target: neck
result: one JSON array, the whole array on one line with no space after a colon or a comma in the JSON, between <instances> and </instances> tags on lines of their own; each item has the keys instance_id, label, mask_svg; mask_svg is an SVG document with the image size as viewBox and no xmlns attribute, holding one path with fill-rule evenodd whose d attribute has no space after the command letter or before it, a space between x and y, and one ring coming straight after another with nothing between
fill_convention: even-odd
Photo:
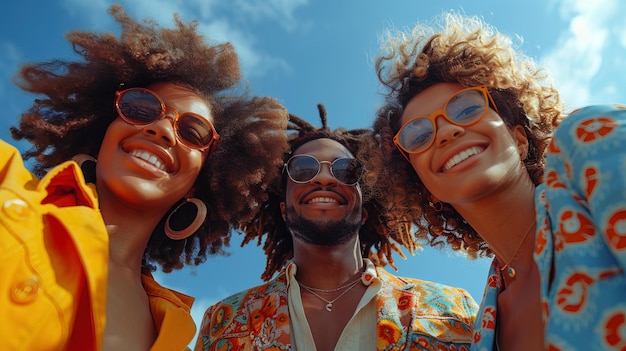
<instances>
[{"instance_id":1,"label":"neck","mask_svg":"<svg viewBox=\"0 0 626 351\"><path fill-rule=\"evenodd\" d=\"M133 209L105 199L99 199L101 212L108 231L110 248L109 257L110 263L129 268L139 274L143 255L153 231L164 214L159 213L162 211L150 211L150 209L139 210Z\"/></svg>"},{"instance_id":2,"label":"neck","mask_svg":"<svg viewBox=\"0 0 626 351\"><path fill-rule=\"evenodd\" d=\"M529 256L532 260L532 255L520 254L520 251L532 251L532 246L522 245L522 241L526 242L534 238L534 223L536 218L534 202L535 187L529 179L513 189L509 189L500 196L496 196L483 200L473 202L467 205L455 206L457 210L487 243L498 259L500 263L509 262L515 256Z\"/></svg>"},{"instance_id":3,"label":"neck","mask_svg":"<svg viewBox=\"0 0 626 351\"><path fill-rule=\"evenodd\" d=\"M354 239L344 244L333 246L318 246L305 243L294 237L294 261L297 267L296 279L304 284L315 288L324 289L333 289L343 285L347 282L355 279L359 277L363 271L363 260L360 249L360 244L357 235Z\"/></svg>"}]
</instances>

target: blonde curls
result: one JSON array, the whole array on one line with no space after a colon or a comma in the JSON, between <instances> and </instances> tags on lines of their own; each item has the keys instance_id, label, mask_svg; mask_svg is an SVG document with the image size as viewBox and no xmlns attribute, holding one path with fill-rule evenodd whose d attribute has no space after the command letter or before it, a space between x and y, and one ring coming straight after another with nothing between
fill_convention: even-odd
<instances>
[{"instance_id":1,"label":"blonde curls","mask_svg":"<svg viewBox=\"0 0 626 351\"><path fill-rule=\"evenodd\" d=\"M531 178L535 184L543 182L543 156L551 133L558 124L563 115L563 108L557 91L553 86L547 73L515 46L512 39L478 18L448 12L435 19L434 25L420 24L411 29L394 33L388 31L383 38L381 52L376 61L376 71L383 88L385 103L379 108L374 125L374 141L369 148L378 148L380 152L367 151L380 157L369 157L368 169L377 171L367 178L368 184L379 188L374 194L385 194L377 199L383 206L387 222L395 226L391 231L402 231L413 236L416 241L424 241L434 246L450 245L453 249L465 251L470 257L492 254L484 241L464 219L450 206L445 205L443 211L436 211L428 206L430 195L412 168L393 146L392 139L400 127L403 110L409 101L420 92L437 83L452 82L468 87L486 85L497 104L501 116L509 128L518 125L523 126L529 139L529 152L525 164ZM407 230L406 221L412 224Z\"/></svg>"}]
</instances>

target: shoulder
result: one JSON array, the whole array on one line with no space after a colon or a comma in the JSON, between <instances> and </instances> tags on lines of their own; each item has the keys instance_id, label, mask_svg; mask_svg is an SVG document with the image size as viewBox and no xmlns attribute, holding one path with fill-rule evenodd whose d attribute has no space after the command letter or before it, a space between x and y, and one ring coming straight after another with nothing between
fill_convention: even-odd
<instances>
[{"instance_id":1,"label":"shoulder","mask_svg":"<svg viewBox=\"0 0 626 351\"><path fill-rule=\"evenodd\" d=\"M622 119L626 116L626 105L614 104L605 104L603 105L591 105L578 108L569 113L562 122L579 120L590 117L603 116L615 116Z\"/></svg>"},{"instance_id":2,"label":"shoulder","mask_svg":"<svg viewBox=\"0 0 626 351\"><path fill-rule=\"evenodd\" d=\"M176 308L181 308L189 312L194 301L194 298L185 294L179 292L165 287L159 284L148 270L142 270L142 274L141 277L143 286L146 293L151 301L162 301L161 304L173 306Z\"/></svg>"},{"instance_id":3,"label":"shoulder","mask_svg":"<svg viewBox=\"0 0 626 351\"><path fill-rule=\"evenodd\" d=\"M626 105L590 105L573 111L565 117L555 131L555 138L572 137L584 142L592 141L599 137L611 135L618 125L626 123Z\"/></svg>"},{"instance_id":4,"label":"shoulder","mask_svg":"<svg viewBox=\"0 0 626 351\"><path fill-rule=\"evenodd\" d=\"M282 295L286 295L287 291L287 287L284 273L281 273L280 275L268 282L241 291L227 297L214 304L210 309L214 310L220 306L229 305L235 309L239 309L244 306L252 304L257 300L263 300L266 296L275 294Z\"/></svg>"},{"instance_id":5,"label":"shoulder","mask_svg":"<svg viewBox=\"0 0 626 351\"><path fill-rule=\"evenodd\" d=\"M382 281L395 289L411 292L426 292L436 294L442 293L451 294L458 294L470 297L468 292L461 288L449 286L444 284L423 280L413 278L396 276L388 272L381 268L377 269L379 277Z\"/></svg>"},{"instance_id":6,"label":"shoulder","mask_svg":"<svg viewBox=\"0 0 626 351\"><path fill-rule=\"evenodd\" d=\"M469 293L464 289L443 284L413 278L399 277L378 268L379 277L383 283L382 294L384 296L403 298L409 297L414 302L416 310L430 313L437 309L437 314L451 315L455 315L464 320L472 319L476 314L478 306Z\"/></svg>"},{"instance_id":7,"label":"shoulder","mask_svg":"<svg viewBox=\"0 0 626 351\"><path fill-rule=\"evenodd\" d=\"M423 280L396 276L377 268L382 284L378 299L379 314L387 318L392 315L400 320L410 315L412 320L410 327L412 338L435 339L437 344L442 343L446 344L453 343L467 344L471 342L472 328L478 309L477 305L470 295L463 289Z\"/></svg>"},{"instance_id":8,"label":"shoulder","mask_svg":"<svg viewBox=\"0 0 626 351\"><path fill-rule=\"evenodd\" d=\"M623 155L626 144L626 105L592 105L575 110L567 116L555 130L546 153L547 167L546 173L550 180L550 168L561 167L557 171L566 174L572 174L571 168L585 167L590 162L600 162L607 159L607 163L611 164L617 155ZM567 160L566 164L560 167L561 159Z\"/></svg>"},{"instance_id":9,"label":"shoulder","mask_svg":"<svg viewBox=\"0 0 626 351\"><path fill-rule=\"evenodd\" d=\"M18 152L17 148L3 140L4 139L0 139L0 150L2 150L2 154L1 152L0 155L9 156L16 154L18 154Z\"/></svg>"},{"instance_id":10,"label":"shoulder","mask_svg":"<svg viewBox=\"0 0 626 351\"><path fill-rule=\"evenodd\" d=\"M0 172L4 175L2 178L2 182L16 178L25 179L34 178L26 168L23 160L17 148L1 139L0 140Z\"/></svg>"}]
</instances>

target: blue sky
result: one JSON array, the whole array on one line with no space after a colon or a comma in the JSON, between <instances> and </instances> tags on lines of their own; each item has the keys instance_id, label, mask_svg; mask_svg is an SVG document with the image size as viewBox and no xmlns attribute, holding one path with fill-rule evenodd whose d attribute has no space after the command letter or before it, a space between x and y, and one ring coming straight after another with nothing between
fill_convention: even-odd
<instances>
[{"instance_id":1,"label":"blue sky","mask_svg":"<svg viewBox=\"0 0 626 351\"><path fill-rule=\"evenodd\" d=\"M483 18L502 32L511 36L518 47L550 71L569 108L598 103L626 102L626 28L623 24L626 3L619 0L552 0L500 1L474 0L461 1L377 0L230 0L135 0L120 2L133 17L151 17L165 26L171 26L173 13L178 12L184 20L198 19L200 31L212 40L232 42L238 51L244 72L254 93L276 97L293 113L319 126L316 104L322 102L326 105L330 127L363 128L371 125L376 107L381 103L373 62L381 35L387 29L401 29L431 18L449 9ZM20 91L10 80L22 62L76 58L63 35L73 29L118 32L118 28L106 11L112 2L107 0L21 0L4 4L5 18L0 23L0 99L3 113L0 119L0 138L11 141L7 127L14 125L20 113L29 107L33 97ZM168 275L156 274L161 283L196 297L193 314L198 324L205 308L216 301L238 291L259 283L265 262L261 249L253 244L239 249L239 237L235 235L229 257L210 257L205 264ZM397 259L400 275L436 281L465 288L480 302L489 264L487 259L469 261L448 250L438 251L426 248L405 261ZM28 145L12 141L23 151Z\"/></svg>"}]
</instances>

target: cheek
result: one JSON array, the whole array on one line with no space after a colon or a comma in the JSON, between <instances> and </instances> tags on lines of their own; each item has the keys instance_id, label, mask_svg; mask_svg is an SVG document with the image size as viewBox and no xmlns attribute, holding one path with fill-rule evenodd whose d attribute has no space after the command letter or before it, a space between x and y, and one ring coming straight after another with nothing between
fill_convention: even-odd
<instances>
[{"instance_id":1,"label":"cheek","mask_svg":"<svg viewBox=\"0 0 626 351\"><path fill-rule=\"evenodd\" d=\"M429 191L435 186L437 178L437 174L432 172L429 162L423 153L416 155L410 155L411 165L413 170L422 183Z\"/></svg>"},{"instance_id":2,"label":"cheek","mask_svg":"<svg viewBox=\"0 0 626 351\"><path fill-rule=\"evenodd\" d=\"M297 203L298 191L298 185L290 181L288 181L284 192L284 205L286 208L295 207L293 206Z\"/></svg>"},{"instance_id":3,"label":"cheek","mask_svg":"<svg viewBox=\"0 0 626 351\"><path fill-rule=\"evenodd\" d=\"M110 124L106 131L102 142L99 148L98 154L96 158L98 164L105 164L115 155L116 151L120 146L121 141L126 133L124 126L119 123L117 119ZM127 123L121 122L125 124Z\"/></svg>"},{"instance_id":4,"label":"cheek","mask_svg":"<svg viewBox=\"0 0 626 351\"><path fill-rule=\"evenodd\" d=\"M293 186L290 185L292 184L287 184L284 194L285 194L285 198L284 202L287 206L291 206L293 202L294 194Z\"/></svg>"},{"instance_id":5,"label":"cheek","mask_svg":"<svg viewBox=\"0 0 626 351\"><path fill-rule=\"evenodd\" d=\"M211 161L207 158L205 153L195 150L190 150L192 151L188 152L187 157L191 166L191 168L195 169L199 172L200 170L203 166L205 162Z\"/></svg>"},{"instance_id":6,"label":"cheek","mask_svg":"<svg viewBox=\"0 0 626 351\"><path fill-rule=\"evenodd\" d=\"M199 151L195 150L179 152L179 160L181 160L181 167L180 171L185 177L189 183L193 184L200 173L205 162L210 162L210 159L207 159L205 154Z\"/></svg>"},{"instance_id":7,"label":"cheek","mask_svg":"<svg viewBox=\"0 0 626 351\"><path fill-rule=\"evenodd\" d=\"M415 155L409 155L410 163L411 167L412 167L414 172L422 179L430 171L430 167L426 157L425 157L427 152Z\"/></svg>"},{"instance_id":8,"label":"cheek","mask_svg":"<svg viewBox=\"0 0 626 351\"><path fill-rule=\"evenodd\" d=\"M115 148L119 146L124 139L129 137L140 131L138 127L129 124L125 122L119 117L110 123L103 138L102 145L101 149L105 147L111 148Z\"/></svg>"}]
</instances>

